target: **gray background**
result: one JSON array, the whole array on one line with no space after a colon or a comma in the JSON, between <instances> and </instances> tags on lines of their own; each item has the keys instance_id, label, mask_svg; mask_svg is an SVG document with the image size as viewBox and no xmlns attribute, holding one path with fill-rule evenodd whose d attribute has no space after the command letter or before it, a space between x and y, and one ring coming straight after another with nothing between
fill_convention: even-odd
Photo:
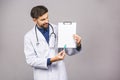
<instances>
[{"instance_id":1,"label":"gray background","mask_svg":"<svg viewBox=\"0 0 120 80\"><path fill-rule=\"evenodd\" d=\"M49 10L49 14L50 22L56 24L59 22L66 21L66 20L70 21L77 22L77 32L82 38L82 51L78 54L74 56L69 56L71 57L66 56L65 61L69 80L120 80L120 41L120 0L0 0L0 80L33 80L32 68L28 65L26 64L23 49L23 38L25 33L31 29L34 25L34 24L29 14L32 7L41 4L47 6Z\"/></svg>"}]
</instances>

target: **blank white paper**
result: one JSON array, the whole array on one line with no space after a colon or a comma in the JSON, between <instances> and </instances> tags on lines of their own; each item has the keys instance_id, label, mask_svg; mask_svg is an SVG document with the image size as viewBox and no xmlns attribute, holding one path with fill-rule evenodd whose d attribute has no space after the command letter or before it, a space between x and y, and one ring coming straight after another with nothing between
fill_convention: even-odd
<instances>
[{"instance_id":1,"label":"blank white paper","mask_svg":"<svg viewBox=\"0 0 120 80\"><path fill-rule=\"evenodd\" d=\"M76 43L73 37L74 34L76 34L76 23L75 22L73 23L64 23L60 22L62 23L58 23L58 48L64 48L64 47L66 44L66 48L75 48L76 47Z\"/></svg>"}]
</instances>

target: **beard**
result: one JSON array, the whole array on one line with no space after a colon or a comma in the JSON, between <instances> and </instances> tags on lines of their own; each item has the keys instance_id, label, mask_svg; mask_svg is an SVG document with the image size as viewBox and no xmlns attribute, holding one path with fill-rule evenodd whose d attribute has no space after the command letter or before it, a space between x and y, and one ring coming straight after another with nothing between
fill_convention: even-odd
<instances>
[{"instance_id":1,"label":"beard","mask_svg":"<svg viewBox=\"0 0 120 80\"><path fill-rule=\"evenodd\" d=\"M46 24L41 25L41 27L46 29L47 27L48 29L49 23L44 23Z\"/></svg>"}]
</instances>

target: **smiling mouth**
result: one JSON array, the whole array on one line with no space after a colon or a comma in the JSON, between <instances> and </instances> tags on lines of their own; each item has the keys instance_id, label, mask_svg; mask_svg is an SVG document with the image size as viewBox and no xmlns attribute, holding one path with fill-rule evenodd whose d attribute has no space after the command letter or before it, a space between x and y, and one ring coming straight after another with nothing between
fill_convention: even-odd
<instances>
[{"instance_id":1,"label":"smiling mouth","mask_svg":"<svg viewBox=\"0 0 120 80\"><path fill-rule=\"evenodd\" d=\"M45 29L46 28L48 27L48 23L46 23L43 25Z\"/></svg>"}]
</instances>

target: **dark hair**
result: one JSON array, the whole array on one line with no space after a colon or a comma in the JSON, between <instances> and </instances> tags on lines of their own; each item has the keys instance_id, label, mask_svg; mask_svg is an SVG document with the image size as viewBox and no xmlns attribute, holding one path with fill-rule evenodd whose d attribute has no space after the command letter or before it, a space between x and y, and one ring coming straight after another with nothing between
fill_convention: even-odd
<instances>
[{"instance_id":1,"label":"dark hair","mask_svg":"<svg viewBox=\"0 0 120 80\"><path fill-rule=\"evenodd\" d=\"M36 19L41 16L48 12L48 10L45 6L41 5L42 6L36 6L32 8L31 13L30 13L32 18L36 18Z\"/></svg>"}]
</instances>

